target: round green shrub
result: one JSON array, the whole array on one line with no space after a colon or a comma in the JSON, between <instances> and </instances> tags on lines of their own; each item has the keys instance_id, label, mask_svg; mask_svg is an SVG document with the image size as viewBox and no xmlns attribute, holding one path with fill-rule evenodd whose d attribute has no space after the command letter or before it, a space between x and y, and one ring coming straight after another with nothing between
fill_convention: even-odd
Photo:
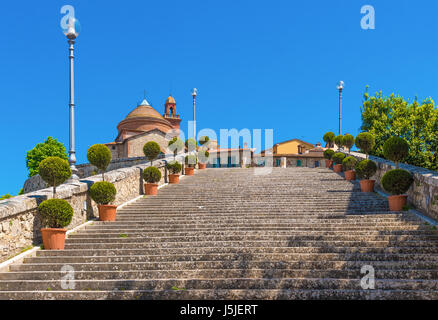
<instances>
[{"instance_id":1,"label":"round green shrub","mask_svg":"<svg viewBox=\"0 0 438 320\"><path fill-rule=\"evenodd\" d=\"M153 166L149 166L151 167L147 167L143 172L143 179L148 183L158 183L161 179L161 173L159 169Z\"/></svg>"},{"instance_id":2,"label":"round green shrub","mask_svg":"<svg viewBox=\"0 0 438 320\"><path fill-rule=\"evenodd\" d=\"M339 148L343 147L343 136L341 135L339 135L335 137L335 143L338 147Z\"/></svg>"},{"instance_id":3,"label":"round green shrub","mask_svg":"<svg viewBox=\"0 0 438 320\"><path fill-rule=\"evenodd\" d=\"M42 202L38 207L41 217L41 221L44 226L50 228L64 228L70 224L73 216L73 209L69 203L65 200L61 199L49 199Z\"/></svg>"},{"instance_id":4,"label":"round green shrub","mask_svg":"<svg viewBox=\"0 0 438 320\"><path fill-rule=\"evenodd\" d=\"M385 173L381 180L381 184L384 189L388 192L394 195L399 195L407 192L414 180L412 176L408 171L400 169L395 169L389 171Z\"/></svg>"},{"instance_id":5,"label":"round green shrub","mask_svg":"<svg viewBox=\"0 0 438 320\"><path fill-rule=\"evenodd\" d=\"M398 168L398 163L407 157L409 153L409 146L407 142L402 138L394 136L390 138L384 143L383 148L383 153L385 158L392 161L396 163L396 164Z\"/></svg>"},{"instance_id":6,"label":"round green shrub","mask_svg":"<svg viewBox=\"0 0 438 320\"><path fill-rule=\"evenodd\" d=\"M178 137L174 137L169 141L168 145L169 149L173 152L175 156L184 149L184 145L183 141L179 138Z\"/></svg>"},{"instance_id":7,"label":"round green shrub","mask_svg":"<svg viewBox=\"0 0 438 320\"><path fill-rule=\"evenodd\" d=\"M195 167L197 163L197 157L194 155L187 155L185 158L185 164L189 167Z\"/></svg>"},{"instance_id":8,"label":"round green shrub","mask_svg":"<svg viewBox=\"0 0 438 320\"><path fill-rule=\"evenodd\" d=\"M114 201L117 192L115 187L112 183L103 181L101 182L97 182L92 185L89 190L90 196L95 202L101 205L105 205L110 203Z\"/></svg>"},{"instance_id":9,"label":"round green shrub","mask_svg":"<svg viewBox=\"0 0 438 320\"><path fill-rule=\"evenodd\" d=\"M331 160L333 155L336 153L331 149L326 149L324 152L324 158L328 160Z\"/></svg>"},{"instance_id":10,"label":"round green shrub","mask_svg":"<svg viewBox=\"0 0 438 320\"><path fill-rule=\"evenodd\" d=\"M111 161L112 157L111 152L107 146L102 144L93 144L88 150L87 154L87 158L89 162L100 170L104 173Z\"/></svg>"},{"instance_id":11,"label":"round green shrub","mask_svg":"<svg viewBox=\"0 0 438 320\"><path fill-rule=\"evenodd\" d=\"M361 179L368 180L375 174L377 170L377 166L375 162L370 160L365 159L357 163L355 169L358 178Z\"/></svg>"},{"instance_id":12,"label":"round green shrub","mask_svg":"<svg viewBox=\"0 0 438 320\"><path fill-rule=\"evenodd\" d=\"M339 153L335 153L332 157L332 161L333 160L335 164L342 164L342 162L344 159L345 158L345 154L343 153L337 152Z\"/></svg>"},{"instance_id":13,"label":"round green shrub","mask_svg":"<svg viewBox=\"0 0 438 320\"><path fill-rule=\"evenodd\" d=\"M355 137L350 134L346 134L343 136L342 145L344 146L350 150L353 146L355 142Z\"/></svg>"},{"instance_id":14,"label":"round green shrub","mask_svg":"<svg viewBox=\"0 0 438 320\"><path fill-rule=\"evenodd\" d=\"M333 144L334 140L335 142L335 134L332 132L328 132L324 134L323 138L324 142L326 142L330 148L331 146L332 148Z\"/></svg>"},{"instance_id":15,"label":"round green shrub","mask_svg":"<svg viewBox=\"0 0 438 320\"><path fill-rule=\"evenodd\" d=\"M55 197L56 191L56 187L66 181L72 174L71 170L67 161L58 157L49 157L40 162L39 169L39 173L41 177L48 185L53 187L53 192Z\"/></svg>"},{"instance_id":16,"label":"round green shrub","mask_svg":"<svg viewBox=\"0 0 438 320\"><path fill-rule=\"evenodd\" d=\"M204 163L206 163L208 161L209 155L210 155L208 151L204 150L206 151L201 151L198 153L199 161L199 162Z\"/></svg>"},{"instance_id":17,"label":"round green shrub","mask_svg":"<svg viewBox=\"0 0 438 320\"><path fill-rule=\"evenodd\" d=\"M143 150L144 153L146 158L151 162L157 158L161 151L160 147L158 143L154 141L149 141L144 145Z\"/></svg>"},{"instance_id":18,"label":"round green shrub","mask_svg":"<svg viewBox=\"0 0 438 320\"><path fill-rule=\"evenodd\" d=\"M375 145L375 139L373 134L366 132L362 132L364 133L361 133L356 137L355 142L356 146L363 152L364 152L368 155L373 149Z\"/></svg>"},{"instance_id":19,"label":"round green shrub","mask_svg":"<svg viewBox=\"0 0 438 320\"><path fill-rule=\"evenodd\" d=\"M355 167L358 161L355 157L351 156L344 158L342 162L343 167L344 171L346 171L353 170Z\"/></svg>"},{"instance_id":20,"label":"round green shrub","mask_svg":"<svg viewBox=\"0 0 438 320\"><path fill-rule=\"evenodd\" d=\"M182 169L182 165L177 161L171 161L167 163L166 166L170 173L171 174L176 174L180 173Z\"/></svg>"},{"instance_id":21,"label":"round green shrub","mask_svg":"<svg viewBox=\"0 0 438 320\"><path fill-rule=\"evenodd\" d=\"M196 150L197 144L196 140L192 138L190 138L186 140L185 145L188 151L192 151Z\"/></svg>"},{"instance_id":22,"label":"round green shrub","mask_svg":"<svg viewBox=\"0 0 438 320\"><path fill-rule=\"evenodd\" d=\"M209 142L210 140L211 139L207 136L202 136L201 138L200 136L199 143L201 145L203 145Z\"/></svg>"}]
</instances>

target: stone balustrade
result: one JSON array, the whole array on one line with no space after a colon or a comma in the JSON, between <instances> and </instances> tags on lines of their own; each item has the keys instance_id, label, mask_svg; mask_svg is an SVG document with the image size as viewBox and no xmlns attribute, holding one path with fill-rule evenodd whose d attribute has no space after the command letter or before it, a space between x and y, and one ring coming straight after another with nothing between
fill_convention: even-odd
<instances>
[{"instance_id":1,"label":"stone balustrade","mask_svg":"<svg viewBox=\"0 0 438 320\"><path fill-rule=\"evenodd\" d=\"M18 253L24 248L41 243L41 223L37 208L41 202L52 197L52 188L47 188L28 193L8 199L0 201L0 262L5 260ZM101 173L87 178L82 179L76 183L66 183L57 187L57 198L66 200L70 203L74 210L74 215L71 223L66 229L71 229L89 220L95 219L98 215L97 204L90 197L88 193L89 187L94 183L102 180ZM136 197L144 193L144 182L142 178L142 171L151 164L139 164L126 168L119 168L105 173L105 180L114 184L116 188L117 192L116 198L114 204L119 205ZM162 178L159 184L163 184L165 180L165 160L158 160L154 162L154 166L158 167L162 173Z\"/></svg>"},{"instance_id":2,"label":"stone balustrade","mask_svg":"<svg viewBox=\"0 0 438 320\"><path fill-rule=\"evenodd\" d=\"M433 219L438 219L438 172L411 165L400 163L398 168L408 170L414 176L414 182L407 193L409 203L415 206L415 208ZM386 172L392 169L395 169L395 164L392 162L378 157L370 156L369 159L376 162L378 169L375 175L371 179L376 180L376 185L380 187L380 183L381 179ZM349 153L360 161L366 159L366 155L358 152ZM348 155L345 151L344 153Z\"/></svg>"}]
</instances>

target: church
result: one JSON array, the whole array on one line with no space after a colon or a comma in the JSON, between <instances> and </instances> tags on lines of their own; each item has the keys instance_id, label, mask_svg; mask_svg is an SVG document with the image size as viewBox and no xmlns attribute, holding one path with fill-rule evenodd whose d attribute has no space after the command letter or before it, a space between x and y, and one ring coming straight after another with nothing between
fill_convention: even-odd
<instances>
[{"instance_id":1,"label":"church","mask_svg":"<svg viewBox=\"0 0 438 320\"><path fill-rule=\"evenodd\" d=\"M110 149L113 159L127 158L144 156L143 151L144 144L150 141L156 141L160 146L161 152L165 154L170 139L175 136L179 136L180 132L180 122L182 120L176 111L176 103L174 98L170 95L165 102L164 107L164 114L162 115L152 107L146 99L128 114L117 126L118 134L114 142L104 144Z\"/></svg>"}]
</instances>

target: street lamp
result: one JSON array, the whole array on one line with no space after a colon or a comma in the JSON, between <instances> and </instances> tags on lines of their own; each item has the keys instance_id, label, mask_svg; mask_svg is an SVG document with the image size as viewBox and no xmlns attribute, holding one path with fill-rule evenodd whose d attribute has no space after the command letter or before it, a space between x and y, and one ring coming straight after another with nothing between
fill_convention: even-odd
<instances>
[{"instance_id":1,"label":"street lamp","mask_svg":"<svg viewBox=\"0 0 438 320\"><path fill-rule=\"evenodd\" d=\"M195 88L194 87L192 91L193 103L193 133L195 141L196 139L196 128L195 111L195 102L197 94L197 89Z\"/></svg>"},{"instance_id":2,"label":"street lamp","mask_svg":"<svg viewBox=\"0 0 438 320\"><path fill-rule=\"evenodd\" d=\"M78 20L73 17L70 17L67 24L65 28L63 26L63 32L68 39L69 47L70 74L70 89L69 94L70 98L69 109L70 112L69 117L69 162L72 173L71 180L79 180L77 173L78 171L75 165L76 161L75 152L75 136L74 113L74 106L75 108L74 99L74 44L76 39L80 32L80 25Z\"/></svg>"},{"instance_id":3,"label":"street lamp","mask_svg":"<svg viewBox=\"0 0 438 320\"><path fill-rule=\"evenodd\" d=\"M339 91L339 135L343 134L342 133L342 91L344 87L344 82L342 81L340 81L337 87L337 88Z\"/></svg>"}]
</instances>

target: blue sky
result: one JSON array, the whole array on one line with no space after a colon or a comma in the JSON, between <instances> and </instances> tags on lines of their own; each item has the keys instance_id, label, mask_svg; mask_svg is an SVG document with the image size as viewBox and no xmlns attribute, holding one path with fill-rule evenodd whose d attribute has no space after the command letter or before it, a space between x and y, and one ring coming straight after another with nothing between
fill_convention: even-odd
<instances>
[{"instance_id":1,"label":"blue sky","mask_svg":"<svg viewBox=\"0 0 438 320\"><path fill-rule=\"evenodd\" d=\"M344 132L357 134L361 125L360 108L365 85L369 84L371 93L381 90L388 95L394 92L407 98L418 96L420 101L429 96L438 99L438 23L438 2L429 0L372 1L368 0L268 1L211 1L207 0L167 1L85 1L1 1L0 6L0 104L1 166L0 194L18 192L27 177L25 153L48 136L53 136L68 146L68 53L66 40L60 29L61 7L66 4L73 5L83 28L76 45L76 144L78 163L86 162L86 151L91 144L113 141L117 134L116 126L143 97L143 90L147 90L147 98L158 111L163 112L165 99L171 91L177 102L177 112L182 115L184 131L192 115L190 88L197 87L199 91L197 102L197 128L274 129L274 142L297 138L314 143L321 140L324 132L331 130L338 133L338 96L336 85L339 80L345 80L343 123ZM367 4L373 5L376 13L376 30L362 30L360 8Z\"/></svg>"}]
</instances>

